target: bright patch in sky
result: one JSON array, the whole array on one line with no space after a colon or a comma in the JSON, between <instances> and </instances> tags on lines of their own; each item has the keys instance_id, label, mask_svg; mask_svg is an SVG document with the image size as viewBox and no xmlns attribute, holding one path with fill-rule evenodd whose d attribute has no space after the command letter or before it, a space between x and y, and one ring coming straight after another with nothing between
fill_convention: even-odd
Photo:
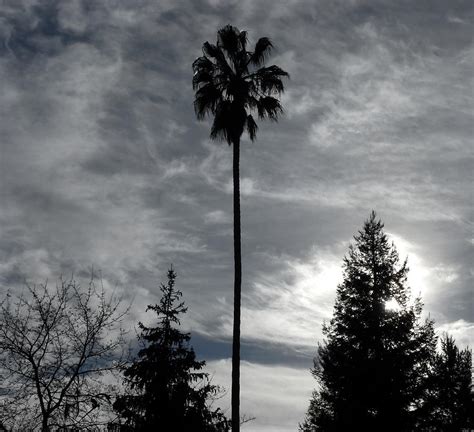
<instances>
[{"instance_id":1,"label":"bright patch in sky","mask_svg":"<svg viewBox=\"0 0 474 432\"><path fill-rule=\"evenodd\" d=\"M408 286L410 287L412 300L420 296L423 298L424 296L429 294L429 287L430 269L425 264L422 258L417 253L417 246L398 235L387 232L390 238L394 243L399 254L400 262L401 264L407 257L409 271L407 276Z\"/></svg>"},{"instance_id":2,"label":"bright patch in sky","mask_svg":"<svg viewBox=\"0 0 474 432\"><path fill-rule=\"evenodd\" d=\"M385 303L385 309L388 310L395 311L399 311L401 308L398 302L394 299L391 299L386 302Z\"/></svg>"}]
</instances>

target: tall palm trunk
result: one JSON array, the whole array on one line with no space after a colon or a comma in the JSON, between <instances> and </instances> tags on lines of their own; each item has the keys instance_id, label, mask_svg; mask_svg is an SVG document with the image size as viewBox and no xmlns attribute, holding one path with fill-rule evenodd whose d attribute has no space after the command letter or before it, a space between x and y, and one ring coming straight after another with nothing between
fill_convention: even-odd
<instances>
[{"instance_id":1,"label":"tall palm trunk","mask_svg":"<svg viewBox=\"0 0 474 432\"><path fill-rule=\"evenodd\" d=\"M240 138L235 138L233 144L233 201L234 223L234 299L233 326L233 340L232 363L232 382L231 397L232 419L232 432L240 432L240 333L241 309L241 281L242 275L241 252L241 232L240 209Z\"/></svg>"}]
</instances>

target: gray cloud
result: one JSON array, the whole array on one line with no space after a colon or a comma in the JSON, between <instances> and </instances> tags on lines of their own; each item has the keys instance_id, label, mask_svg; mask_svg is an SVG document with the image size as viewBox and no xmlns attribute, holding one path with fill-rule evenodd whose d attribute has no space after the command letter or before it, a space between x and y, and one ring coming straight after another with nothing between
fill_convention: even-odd
<instances>
[{"instance_id":1,"label":"gray cloud","mask_svg":"<svg viewBox=\"0 0 474 432\"><path fill-rule=\"evenodd\" d=\"M270 36L277 45L271 60L291 73L284 99L285 115L278 124L261 124L257 142L242 141L242 212L244 256L244 336L250 362L267 365L266 357L291 367L301 367L319 339L322 320L330 315L342 259L349 242L372 208L378 211L410 262L413 292L422 291L426 311L436 318L440 328L456 331L465 344L472 321L472 216L473 56L472 25L474 10L471 2L312 1L296 0L291 2L219 1L43 1L5 1L1 7L0 76L2 80L0 178L1 209L0 280L3 287L20 287L25 279L36 282L73 272L86 272L92 266L101 269L106 284L135 299L130 321L143 318L146 304L157 301L157 282L173 262L190 311L184 325L206 340L229 341L232 292L231 152L226 144L208 142L209 122L197 123L192 109L191 66L205 40L214 41L216 29L228 22L248 30L251 38ZM209 342L202 343L202 356L212 352ZM254 427L265 428L264 419ZM288 354L274 355L280 348Z\"/></svg>"}]
</instances>

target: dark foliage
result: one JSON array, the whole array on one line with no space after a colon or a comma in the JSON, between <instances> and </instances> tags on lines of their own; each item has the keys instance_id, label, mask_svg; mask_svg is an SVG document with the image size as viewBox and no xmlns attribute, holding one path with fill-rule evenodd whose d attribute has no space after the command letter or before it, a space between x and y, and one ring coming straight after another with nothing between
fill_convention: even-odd
<instances>
[{"instance_id":1,"label":"dark foliage","mask_svg":"<svg viewBox=\"0 0 474 432\"><path fill-rule=\"evenodd\" d=\"M474 407L472 389L472 354L469 349L459 350L453 338L445 334L441 340L441 352L436 355L430 385L430 389L424 409L425 414L424 420L420 426L420 430L442 432L458 432L464 429L469 430L474 428Z\"/></svg>"},{"instance_id":2,"label":"dark foliage","mask_svg":"<svg viewBox=\"0 0 474 432\"><path fill-rule=\"evenodd\" d=\"M211 137L223 139L232 144L241 137L242 133L247 130L252 141L256 138L257 125L251 112L256 113L260 119L268 118L275 121L282 112L282 108L277 96L285 89L281 79L290 75L277 66L262 67L273 46L271 41L265 37L258 40L253 51L247 51L247 33L232 26L228 25L218 31L217 41L215 45L206 42L203 46L203 56L195 60L192 66L194 71L193 82L193 87L196 91L194 106L198 119L202 119L207 115L215 116L211 131Z\"/></svg>"},{"instance_id":3,"label":"dark foliage","mask_svg":"<svg viewBox=\"0 0 474 432\"><path fill-rule=\"evenodd\" d=\"M166 285L161 284L162 297L159 304L148 306L147 311L151 310L157 314L157 327L148 327L139 322L140 333L139 338L143 345L136 360L124 372L128 393L118 398L113 406L120 418L120 426L115 425L115 430L126 431L180 431L213 432L228 431L228 423L222 412L218 409L213 410L208 404L219 394L219 388L211 384L207 374L201 371L206 362L197 360L193 349L188 345L190 335L179 330L180 321L179 316L188 310L181 300L182 293L175 289L176 274L172 268L168 272L168 281Z\"/></svg>"},{"instance_id":4,"label":"dark foliage","mask_svg":"<svg viewBox=\"0 0 474 432\"><path fill-rule=\"evenodd\" d=\"M305 421L300 427L300 431L341 431L346 430L403 432L415 429L426 392L431 363L436 343L432 321L419 322L422 306L419 298L410 305L409 290L406 282L408 269L406 261L401 263L395 246L389 242L381 223L373 212L355 239L355 244L350 246L348 256L344 258L344 282L338 287L333 319L322 329L327 339L318 349L318 355L312 372L320 387L313 395ZM397 307L387 307L392 303Z\"/></svg>"}]
</instances>

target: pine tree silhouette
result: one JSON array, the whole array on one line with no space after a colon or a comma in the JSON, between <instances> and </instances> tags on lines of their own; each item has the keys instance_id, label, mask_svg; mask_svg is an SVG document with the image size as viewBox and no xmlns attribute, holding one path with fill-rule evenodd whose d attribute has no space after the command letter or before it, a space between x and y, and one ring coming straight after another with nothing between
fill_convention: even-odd
<instances>
[{"instance_id":1,"label":"pine tree silhouette","mask_svg":"<svg viewBox=\"0 0 474 432\"><path fill-rule=\"evenodd\" d=\"M305 421L300 427L300 431L340 431L347 430L400 432L413 430L426 387L430 361L434 351L435 339L432 321L419 322L422 306L420 299L411 304L407 282L407 262L400 262L395 246L391 244L383 230L383 225L373 211L344 258L344 281L338 286L333 319L322 328L326 339L319 347L312 372L320 387L313 395ZM388 307L391 303L397 307Z\"/></svg>"},{"instance_id":2,"label":"pine tree silhouette","mask_svg":"<svg viewBox=\"0 0 474 432\"><path fill-rule=\"evenodd\" d=\"M197 361L193 349L189 346L190 334L179 331L180 320L179 316L187 311L181 299L182 293L175 289L176 274L172 268L168 271L168 283L160 286L162 297L159 304L147 306L147 311L151 310L157 314L157 327L148 327L139 322L139 339L145 346L138 352L138 358L124 371L125 381L130 393L117 398L114 408L121 418L120 431L144 431L171 432L175 431L222 432L229 430L228 421L220 410L210 408L208 403L219 391L218 387L210 383L208 375L202 371L205 361Z\"/></svg>"},{"instance_id":3,"label":"pine tree silhouette","mask_svg":"<svg viewBox=\"0 0 474 432\"><path fill-rule=\"evenodd\" d=\"M425 431L456 432L474 429L474 407L472 389L472 352L468 349L460 350L456 345L453 337L446 334L441 339L441 352L436 354L430 382L430 389L424 409L425 419L420 426L420 430Z\"/></svg>"}]
</instances>

